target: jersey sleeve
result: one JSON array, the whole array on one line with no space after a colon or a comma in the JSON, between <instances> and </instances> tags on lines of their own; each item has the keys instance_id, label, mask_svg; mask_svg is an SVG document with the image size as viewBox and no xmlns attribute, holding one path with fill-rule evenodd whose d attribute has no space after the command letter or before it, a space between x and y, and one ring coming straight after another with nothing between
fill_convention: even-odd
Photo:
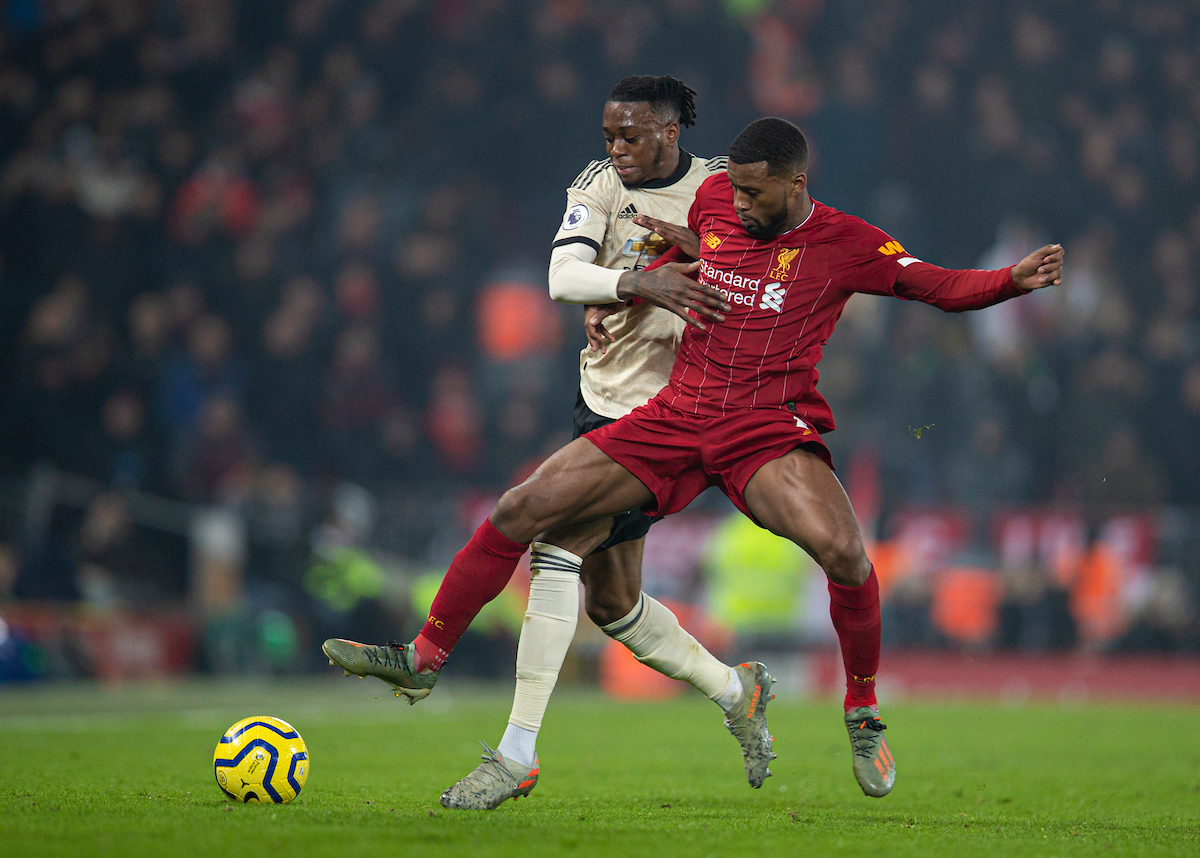
<instances>
[{"instance_id":1,"label":"jersey sleeve","mask_svg":"<svg viewBox=\"0 0 1200 858\"><path fill-rule=\"evenodd\" d=\"M878 295L895 295L894 285L904 267L913 260L899 243L882 230L856 218L847 218L847 227L849 231L844 240L845 253L840 261L843 269L835 273L834 282L847 291Z\"/></svg>"},{"instance_id":2,"label":"jersey sleeve","mask_svg":"<svg viewBox=\"0 0 1200 858\"><path fill-rule=\"evenodd\" d=\"M690 263L696 261L680 249L677 245L673 245L657 259L645 268L648 270L653 270L671 262L679 262ZM698 234L698 225L700 221L699 212L702 208L702 198L707 180L699 189L689 209L687 220L687 227ZM698 280L698 271L687 275L690 279Z\"/></svg>"},{"instance_id":3,"label":"jersey sleeve","mask_svg":"<svg viewBox=\"0 0 1200 858\"><path fill-rule=\"evenodd\" d=\"M713 190L720 181L728 181L722 165L721 171L705 179L699 186L688 212L687 221L687 226L698 235L701 235L700 225L703 219L703 213L707 207L711 206L714 194Z\"/></svg>"},{"instance_id":4,"label":"jersey sleeve","mask_svg":"<svg viewBox=\"0 0 1200 858\"><path fill-rule=\"evenodd\" d=\"M597 255L596 251L586 244L572 243L552 248L548 276L549 293L552 299L559 302L578 304L603 304L617 301L617 286L623 271L619 269L611 269L593 264Z\"/></svg>"},{"instance_id":5,"label":"jersey sleeve","mask_svg":"<svg viewBox=\"0 0 1200 858\"><path fill-rule=\"evenodd\" d=\"M665 252L644 268L646 271L657 269L670 262L681 262L690 263L695 261L680 249L677 245L673 245Z\"/></svg>"},{"instance_id":6,"label":"jersey sleeve","mask_svg":"<svg viewBox=\"0 0 1200 858\"><path fill-rule=\"evenodd\" d=\"M567 201L566 212L554 239L553 248L575 243L582 243L591 247L599 254L608 228L610 211L613 203L611 195L605 192L609 183L605 181L604 169L610 164L606 161L593 161L567 190Z\"/></svg>"},{"instance_id":7,"label":"jersey sleeve","mask_svg":"<svg viewBox=\"0 0 1200 858\"><path fill-rule=\"evenodd\" d=\"M948 312L960 312L987 307L1026 293L1013 282L1010 268L994 270L949 270L927 263L915 260L901 271L895 285L895 294L900 297L930 304Z\"/></svg>"},{"instance_id":8,"label":"jersey sleeve","mask_svg":"<svg viewBox=\"0 0 1200 858\"><path fill-rule=\"evenodd\" d=\"M860 220L849 244L852 249L844 282L852 291L881 295L893 295L904 299L921 301L949 312L959 312L987 307L1024 293L1013 281L1010 269L988 270L950 270L927 263L909 254L900 243L881 230Z\"/></svg>"},{"instance_id":9,"label":"jersey sleeve","mask_svg":"<svg viewBox=\"0 0 1200 858\"><path fill-rule=\"evenodd\" d=\"M687 227L699 235L699 229L698 225L700 221L701 199L700 194L703 189L703 185L698 189L696 197L689 208L687 220Z\"/></svg>"}]
</instances>

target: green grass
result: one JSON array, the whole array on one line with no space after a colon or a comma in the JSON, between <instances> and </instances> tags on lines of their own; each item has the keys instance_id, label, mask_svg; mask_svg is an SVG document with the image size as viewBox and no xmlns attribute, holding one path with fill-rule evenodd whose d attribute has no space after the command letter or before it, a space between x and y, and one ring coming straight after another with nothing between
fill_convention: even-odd
<instances>
[{"instance_id":1,"label":"green grass","mask_svg":"<svg viewBox=\"0 0 1200 858\"><path fill-rule=\"evenodd\" d=\"M1200 719L1194 709L1096 705L1006 707L990 703L894 703L883 712L900 772L894 794L882 800L865 799L850 775L849 748L836 703L775 701L769 711L778 754L773 777L757 792L745 784L740 755L713 705L694 694L661 704L623 704L582 692L562 692L551 706L540 740L542 779L530 798L484 813L448 811L436 804L440 792L475 765L479 738L496 743L506 721L510 693L443 684L430 699L412 708L391 697L380 683L319 679L304 683L195 683L110 690L79 686L0 691L0 855L165 855L169 854L458 856L495 855L729 856L734 855L1191 855L1200 851ZM223 799L212 778L211 759L217 740L230 723L251 714L272 714L294 723L309 745L313 772L301 797L287 806L235 806Z\"/></svg>"}]
</instances>

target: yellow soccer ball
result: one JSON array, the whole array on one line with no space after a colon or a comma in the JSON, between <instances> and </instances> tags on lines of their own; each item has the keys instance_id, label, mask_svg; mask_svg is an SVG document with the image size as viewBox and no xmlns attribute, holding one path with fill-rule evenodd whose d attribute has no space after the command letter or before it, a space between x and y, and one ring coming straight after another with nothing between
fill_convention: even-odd
<instances>
[{"instance_id":1,"label":"yellow soccer ball","mask_svg":"<svg viewBox=\"0 0 1200 858\"><path fill-rule=\"evenodd\" d=\"M296 730L284 720L268 716L253 716L237 722L222 736L216 748L213 761L215 778L224 795L232 801L244 803L288 803L298 795L305 784L309 773L309 760L306 745Z\"/></svg>"}]
</instances>

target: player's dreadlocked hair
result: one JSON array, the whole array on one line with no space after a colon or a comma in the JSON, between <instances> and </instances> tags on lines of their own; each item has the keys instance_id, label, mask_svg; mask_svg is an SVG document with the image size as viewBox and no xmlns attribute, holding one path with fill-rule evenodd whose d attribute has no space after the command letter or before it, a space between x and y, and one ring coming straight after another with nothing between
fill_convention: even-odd
<instances>
[{"instance_id":1,"label":"player's dreadlocked hair","mask_svg":"<svg viewBox=\"0 0 1200 858\"><path fill-rule=\"evenodd\" d=\"M675 121L685 128L695 124L696 112L694 97L697 93L681 81L669 75L657 76L636 75L624 78L613 88L608 98L608 102L648 102L665 122Z\"/></svg>"},{"instance_id":2,"label":"player's dreadlocked hair","mask_svg":"<svg viewBox=\"0 0 1200 858\"><path fill-rule=\"evenodd\" d=\"M807 141L798 127L786 120L774 117L757 120L745 128L732 143L729 152L729 162L736 164L751 164L766 161L770 175L789 174L807 169L808 151Z\"/></svg>"}]
</instances>

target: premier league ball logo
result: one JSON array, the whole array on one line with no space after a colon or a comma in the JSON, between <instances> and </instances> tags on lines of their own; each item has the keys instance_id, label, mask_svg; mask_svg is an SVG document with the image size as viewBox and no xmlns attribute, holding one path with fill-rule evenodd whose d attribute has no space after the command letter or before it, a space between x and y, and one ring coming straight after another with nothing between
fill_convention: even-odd
<instances>
[{"instance_id":1,"label":"premier league ball logo","mask_svg":"<svg viewBox=\"0 0 1200 858\"><path fill-rule=\"evenodd\" d=\"M232 801L251 804L270 803L282 804L292 801L300 792L306 782L310 770L306 745L296 730L283 720L267 716L254 716L235 723L221 738L214 754L214 776L222 792Z\"/></svg>"}]
</instances>

